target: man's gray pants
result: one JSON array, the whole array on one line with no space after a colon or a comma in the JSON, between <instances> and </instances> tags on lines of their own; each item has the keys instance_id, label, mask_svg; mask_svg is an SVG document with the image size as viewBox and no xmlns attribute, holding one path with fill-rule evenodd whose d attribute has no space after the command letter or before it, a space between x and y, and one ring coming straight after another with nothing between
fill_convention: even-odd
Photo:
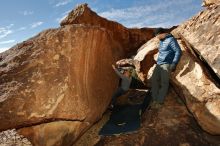
<instances>
[{"instance_id":1,"label":"man's gray pants","mask_svg":"<svg viewBox=\"0 0 220 146\"><path fill-rule=\"evenodd\" d=\"M164 64L162 65L156 65L156 66L153 73L151 80L152 87L151 90L151 95L153 98L153 100L159 103L163 103L166 95L168 91L169 85L170 68L170 64Z\"/></svg>"}]
</instances>

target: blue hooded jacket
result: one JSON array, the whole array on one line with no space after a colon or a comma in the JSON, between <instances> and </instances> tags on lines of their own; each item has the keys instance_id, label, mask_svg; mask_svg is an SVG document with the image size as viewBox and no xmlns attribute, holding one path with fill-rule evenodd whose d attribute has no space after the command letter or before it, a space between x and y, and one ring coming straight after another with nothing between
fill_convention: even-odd
<instances>
[{"instance_id":1,"label":"blue hooded jacket","mask_svg":"<svg viewBox=\"0 0 220 146\"><path fill-rule=\"evenodd\" d=\"M176 39L170 34L169 34L162 40L160 40L159 53L157 61L157 64L161 65L162 64L175 64L175 66L178 62L180 58L181 54L181 50L179 44L178 44Z\"/></svg>"}]
</instances>

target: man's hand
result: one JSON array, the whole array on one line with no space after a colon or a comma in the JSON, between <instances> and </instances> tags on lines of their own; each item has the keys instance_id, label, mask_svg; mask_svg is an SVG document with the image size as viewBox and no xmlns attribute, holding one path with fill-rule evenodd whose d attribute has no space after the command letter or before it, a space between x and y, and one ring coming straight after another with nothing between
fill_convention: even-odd
<instances>
[{"instance_id":1,"label":"man's hand","mask_svg":"<svg viewBox=\"0 0 220 146\"><path fill-rule=\"evenodd\" d=\"M115 65L112 64L112 68L115 70L116 69Z\"/></svg>"},{"instance_id":2,"label":"man's hand","mask_svg":"<svg viewBox=\"0 0 220 146\"><path fill-rule=\"evenodd\" d=\"M176 64L171 64L170 67L171 72L174 72L176 68Z\"/></svg>"}]
</instances>

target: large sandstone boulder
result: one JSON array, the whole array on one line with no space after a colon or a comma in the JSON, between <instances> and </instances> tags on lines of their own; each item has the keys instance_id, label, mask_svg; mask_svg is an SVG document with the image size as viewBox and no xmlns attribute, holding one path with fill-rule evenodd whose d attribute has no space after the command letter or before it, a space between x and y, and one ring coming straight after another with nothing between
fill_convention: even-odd
<instances>
[{"instance_id":1,"label":"large sandstone boulder","mask_svg":"<svg viewBox=\"0 0 220 146\"><path fill-rule=\"evenodd\" d=\"M158 54L159 41L156 37L150 40L142 46L140 48L134 58L135 61L133 62L136 62L135 67L136 65L136 70L140 79L150 86L149 80L151 77L153 68L152 70L152 68L156 63L155 58L155 54Z\"/></svg>"},{"instance_id":2,"label":"large sandstone boulder","mask_svg":"<svg viewBox=\"0 0 220 146\"><path fill-rule=\"evenodd\" d=\"M121 48L108 34L105 29L90 27L82 27L66 26L60 29L48 30L29 40L15 47L1 55L1 75L0 79L1 85L1 98L0 108L2 112L0 114L0 129L16 128L59 120L64 120L87 122L91 124L100 118L110 100L110 96L117 82L116 77L112 76L113 72L111 68L111 64L118 59L120 55L116 53Z\"/></svg>"},{"instance_id":3,"label":"large sandstone boulder","mask_svg":"<svg viewBox=\"0 0 220 146\"><path fill-rule=\"evenodd\" d=\"M47 30L28 40L15 46L9 50L0 54L0 111L0 131L11 128L22 128L18 131L29 138L34 145L66 145L66 141L70 141L70 145L87 129L102 116L111 99L112 92L117 85L117 77L112 70L111 66L115 61L125 57L129 50L132 52L153 36L153 29L128 29L121 25L98 16L85 5L81 5L68 15L67 20L73 20L75 23L66 23L59 28ZM56 140L53 136L45 136L51 133L59 135ZM79 15L77 11L82 8L85 9ZM71 141L68 135L73 135Z\"/></svg>"},{"instance_id":4,"label":"large sandstone boulder","mask_svg":"<svg viewBox=\"0 0 220 146\"><path fill-rule=\"evenodd\" d=\"M212 68L219 78L220 78L220 35L220 26L219 28L220 22L220 5L218 5L206 9L198 14L188 21L187 21L179 26L175 31L183 36L199 53L207 62Z\"/></svg>"}]
</instances>

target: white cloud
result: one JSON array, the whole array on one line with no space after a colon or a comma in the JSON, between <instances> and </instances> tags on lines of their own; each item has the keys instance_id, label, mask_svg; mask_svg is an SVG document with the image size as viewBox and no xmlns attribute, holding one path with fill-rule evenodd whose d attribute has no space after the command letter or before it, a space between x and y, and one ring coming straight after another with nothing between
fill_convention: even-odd
<instances>
[{"instance_id":1,"label":"white cloud","mask_svg":"<svg viewBox=\"0 0 220 146\"><path fill-rule=\"evenodd\" d=\"M9 29L15 25L13 24L11 24L5 27L8 29Z\"/></svg>"},{"instance_id":2,"label":"white cloud","mask_svg":"<svg viewBox=\"0 0 220 146\"><path fill-rule=\"evenodd\" d=\"M5 44L7 44L15 42L15 40L10 40L6 41L2 41L1 40L0 45Z\"/></svg>"},{"instance_id":3,"label":"white cloud","mask_svg":"<svg viewBox=\"0 0 220 146\"><path fill-rule=\"evenodd\" d=\"M62 15L66 15L70 13L72 10L73 9L65 11Z\"/></svg>"},{"instance_id":4,"label":"white cloud","mask_svg":"<svg viewBox=\"0 0 220 146\"><path fill-rule=\"evenodd\" d=\"M173 4L173 3L168 1L168 2L155 5L146 5L136 6L128 8L122 9L111 9L110 11L106 11L98 14L104 17L111 19L124 19L135 18L142 17L149 14L150 13L159 12L164 9Z\"/></svg>"},{"instance_id":5,"label":"white cloud","mask_svg":"<svg viewBox=\"0 0 220 146\"><path fill-rule=\"evenodd\" d=\"M56 21L60 23L62 23L60 22L66 18L68 14L60 18L57 18Z\"/></svg>"},{"instance_id":6,"label":"white cloud","mask_svg":"<svg viewBox=\"0 0 220 146\"><path fill-rule=\"evenodd\" d=\"M19 31L26 30L28 28L26 27L21 27L17 30Z\"/></svg>"},{"instance_id":7,"label":"white cloud","mask_svg":"<svg viewBox=\"0 0 220 146\"><path fill-rule=\"evenodd\" d=\"M1 53L9 49L8 47L4 47L0 48L0 53Z\"/></svg>"},{"instance_id":8,"label":"white cloud","mask_svg":"<svg viewBox=\"0 0 220 146\"><path fill-rule=\"evenodd\" d=\"M31 25L31 28L35 28L43 24L45 22L40 21L38 22L36 22Z\"/></svg>"},{"instance_id":9,"label":"white cloud","mask_svg":"<svg viewBox=\"0 0 220 146\"><path fill-rule=\"evenodd\" d=\"M26 10L21 13L25 16L34 14L34 12L32 11L28 11Z\"/></svg>"},{"instance_id":10,"label":"white cloud","mask_svg":"<svg viewBox=\"0 0 220 146\"><path fill-rule=\"evenodd\" d=\"M0 27L0 39L7 37L9 34L13 33L13 31L11 29L12 26L13 28L14 24L11 24L5 27Z\"/></svg>"},{"instance_id":11,"label":"white cloud","mask_svg":"<svg viewBox=\"0 0 220 146\"><path fill-rule=\"evenodd\" d=\"M57 7L58 7L66 5L72 1L73 0L63 0L59 2L54 6Z\"/></svg>"},{"instance_id":12,"label":"white cloud","mask_svg":"<svg viewBox=\"0 0 220 146\"><path fill-rule=\"evenodd\" d=\"M185 1L179 0L164 0L163 2L155 4L146 4L138 6L137 5L132 7L121 9L111 9L107 11L97 13L100 15L111 20L114 20L119 22L128 27L159 27L157 26L164 27L170 27L178 24L184 20L183 18L186 18L184 12L186 12L193 9L193 5L192 4L193 0L183 0Z\"/></svg>"},{"instance_id":13,"label":"white cloud","mask_svg":"<svg viewBox=\"0 0 220 146\"><path fill-rule=\"evenodd\" d=\"M158 22L160 23L156 23L152 25L150 25L147 27L154 28L160 27L169 28L173 26L177 25L179 25L171 22Z\"/></svg>"},{"instance_id":14,"label":"white cloud","mask_svg":"<svg viewBox=\"0 0 220 146\"><path fill-rule=\"evenodd\" d=\"M61 15L63 16L58 18L55 20L59 23L61 23L61 21L65 19L68 15L71 10L69 10L65 12Z\"/></svg>"},{"instance_id":15,"label":"white cloud","mask_svg":"<svg viewBox=\"0 0 220 146\"><path fill-rule=\"evenodd\" d=\"M2 31L0 27L0 39L4 38L13 32L11 31L13 30L6 30L2 29Z\"/></svg>"}]
</instances>

